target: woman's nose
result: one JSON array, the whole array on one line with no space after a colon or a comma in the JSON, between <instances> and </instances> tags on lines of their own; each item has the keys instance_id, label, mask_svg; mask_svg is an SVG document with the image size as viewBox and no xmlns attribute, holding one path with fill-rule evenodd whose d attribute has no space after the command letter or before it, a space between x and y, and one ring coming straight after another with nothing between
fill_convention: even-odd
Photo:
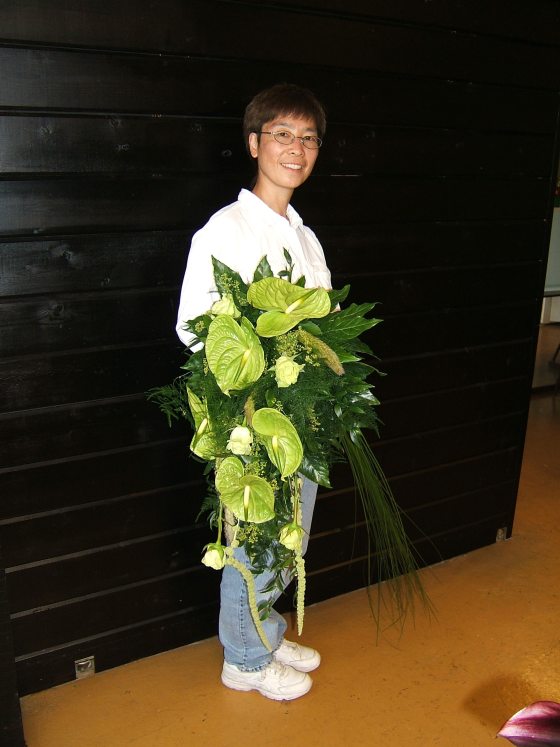
<instances>
[{"instance_id":1,"label":"woman's nose","mask_svg":"<svg viewBox=\"0 0 560 747\"><path fill-rule=\"evenodd\" d=\"M302 154L303 152L303 146L302 140L296 137L291 145L290 151L293 153Z\"/></svg>"}]
</instances>

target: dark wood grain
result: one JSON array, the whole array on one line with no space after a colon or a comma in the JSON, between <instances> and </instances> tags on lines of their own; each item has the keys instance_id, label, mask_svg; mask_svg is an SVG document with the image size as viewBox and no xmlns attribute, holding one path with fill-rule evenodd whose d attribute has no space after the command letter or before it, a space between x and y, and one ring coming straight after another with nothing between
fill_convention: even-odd
<instances>
[{"instance_id":1,"label":"dark wood grain","mask_svg":"<svg viewBox=\"0 0 560 747\"><path fill-rule=\"evenodd\" d=\"M75 660L91 655L95 656L97 672L169 649L190 643L217 631L217 590L218 573L208 578L215 591L214 600L206 605L201 605L196 608L184 607L177 612L125 626L119 630L111 630L98 633L95 638L78 642L70 641L52 649L21 654L16 658L20 691L22 695L69 681L75 677Z\"/></svg>"},{"instance_id":2,"label":"dark wood grain","mask_svg":"<svg viewBox=\"0 0 560 747\"><path fill-rule=\"evenodd\" d=\"M208 204L213 209L236 200L240 185L238 178L225 177L218 182L211 176L200 175L189 178L142 179L132 178L120 181L99 177L83 180L66 177L52 180L5 180L0 183L0 236L28 236L34 233L49 234L81 232L163 228L168 229L191 229L206 223ZM301 190L294 202L297 211L308 215L310 224L324 223L327 219L333 225L343 224L345 220L356 224L399 220L406 211L407 221L440 221L542 219L548 216L546 198L550 190L550 181L544 178L508 179L489 179L369 177L358 175L318 176Z\"/></svg>"},{"instance_id":3,"label":"dark wood grain","mask_svg":"<svg viewBox=\"0 0 560 747\"><path fill-rule=\"evenodd\" d=\"M439 75L429 79L366 70L360 65L354 70L327 69L323 66L306 66L290 61L281 64L259 60L258 66L249 61L214 59L136 55L13 47L0 49L3 83L0 106L36 110L54 109L72 113L88 111L113 114L112 126L119 129L121 114L211 116L240 118L247 103L255 92L278 80L288 80L311 87L325 104L331 121L385 124L411 124L441 127L475 128L553 133L556 126L557 99L554 90L455 80ZM80 83L69 88L65 82L70 73Z\"/></svg>"},{"instance_id":4,"label":"dark wood grain","mask_svg":"<svg viewBox=\"0 0 560 747\"><path fill-rule=\"evenodd\" d=\"M185 441L181 438L170 442L166 441L103 452L82 454L80 458L76 457L63 459L3 470L0 475L3 498L3 523L8 526L15 521L25 520L30 515L80 507L90 502L106 501L134 495L152 495L156 504L159 492L175 487L184 491L186 495L200 495L202 480L202 469L193 459L189 459ZM31 547L23 552L34 552ZM15 564L7 560L8 565Z\"/></svg>"},{"instance_id":5,"label":"dark wood grain","mask_svg":"<svg viewBox=\"0 0 560 747\"><path fill-rule=\"evenodd\" d=\"M0 291L4 297L16 296L21 299L29 295L72 292L77 293L116 289L178 287L180 278L184 271L192 232L184 231L150 231L135 233L80 235L68 234L59 238L33 240L2 243L1 260L3 271L0 275Z\"/></svg>"},{"instance_id":6,"label":"dark wood grain","mask_svg":"<svg viewBox=\"0 0 560 747\"><path fill-rule=\"evenodd\" d=\"M241 121L236 119L119 116L117 125L113 116L14 116L0 117L0 174L84 174L107 173L123 175L162 175L208 173L222 174L235 173L241 181L252 168L241 134ZM441 128L333 123L329 128L315 172L320 174L347 173L417 176L429 175L550 176L550 139L541 133L513 133ZM92 153L86 161L81 155L85 149Z\"/></svg>"},{"instance_id":7,"label":"dark wood grain","mask_svg":"<svg viewBox=\"0 0 560 747\"><path fill-rule=\"evenodd\" d=\"M187 44L198 43L193 21L204 7L212 9L214 19L219 19L221 10L228 4L234 6L230 11L243 15L248 5L263 5L257 0L227 0L223 2L191 3L187 6L178 0L161 0L157 7L145 7L139 15L132 0L119 0L111 5L111 14L102 6L93 8L85 2L73 4L71 10L63 0L53 0L47 8L37 0L21 6L13 0L3 4L0 16L4 38L16 41L30 41L124 48L149 48L161 51L184 51ZM459 0L433 0L426 7L413 5L405 0L270 0L265 5L277 10L294 10L315 13L327 13L335 17L351 17L372 22L402 22L419 26L434 26L439 28L517 38L527 41L558 44L557 29L560 13L555 3L539 2L529 7L524 4L498 0L490 7L481 0L473 0L467 7ZM169 19L168 24L162 24L162 18ZM191 32L185 35L185 27Z\"/></svg>"},{"instance_id":8,"label":"dark wood grain","mask_svg":"<svg viewBox=\"0 0 560 747\"><path fill-rule=\"evenodd\" d=\"M317 14L289 6L279 8L266 4L192 0L188 4L166 3L174 32L167 33L167 25L162 26L160 6L139 17L132 3L117 3L113 23L107 23L106 11L82 14L82 22L56 22L54 14L46 16L45 30L41 30L41 42L46 34L50 43L146 51L243 59L250 55L257 59L325 65L332 67L382 70L397 73L440 77L442 57L450 79L481 80L507 84L555 88L560 80L556 64L557 50L554 46L529 44L524 40L457 32L456 30L393 22L385 23L377 18L354 19L345 15ZM313 24L313 44L309 44L309 27ZM131 15L137 20L133 25L128 21ZM35 14L36 24L41 15Z\"/></svg>"}]
</instances>

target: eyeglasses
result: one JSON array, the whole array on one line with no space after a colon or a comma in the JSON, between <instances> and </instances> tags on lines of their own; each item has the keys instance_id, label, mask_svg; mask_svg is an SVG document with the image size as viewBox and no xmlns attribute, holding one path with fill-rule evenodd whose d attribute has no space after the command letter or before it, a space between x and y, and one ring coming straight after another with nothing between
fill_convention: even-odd
<instances>
[{"instance_id":1,"label":"eyeglasses","mask_svg":"<svg viewBox=\"0 0 560 747\"><path fill-rule=\"evenodd\" d=\"M279 143L285 145L289 145L293 143L295 139L299 139L304 147L311 149L318 149L322 146L322 141L320 137L305 135L307 136L296 136L292 133L288 131L262 131L258 134L270 134Z\"/></svg>"}]
</instances>

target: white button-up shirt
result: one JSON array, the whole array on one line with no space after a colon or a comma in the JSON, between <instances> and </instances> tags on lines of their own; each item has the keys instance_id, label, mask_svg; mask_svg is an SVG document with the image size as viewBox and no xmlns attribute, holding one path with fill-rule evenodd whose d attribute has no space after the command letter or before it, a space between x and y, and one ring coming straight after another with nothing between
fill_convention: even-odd
<instances>
[{"instance_id":1,"label":"white button-up shirt","mask_svg":"<svg viewBox=\"0 0 560 747\"><path fill-rule=\"evenodd\" d=\"M290 253L294 264L293 279L305 276L307 287L318 287L331 288L331 278L321 245L312 230L305 226L297 212L289 205L285 219L270 208L258 197L248 190L242 189L236 202L221 209L210 218L206 225L193 236L181 293L176 331L181 340L187 347L192 344L194 336L183 328L185 322L205 313L219 297L213 275L212 256L239 273L243 280L249 283L259 262L265 255L275 276L286 267L284 248Z\"/></svg>"}]
</instances>

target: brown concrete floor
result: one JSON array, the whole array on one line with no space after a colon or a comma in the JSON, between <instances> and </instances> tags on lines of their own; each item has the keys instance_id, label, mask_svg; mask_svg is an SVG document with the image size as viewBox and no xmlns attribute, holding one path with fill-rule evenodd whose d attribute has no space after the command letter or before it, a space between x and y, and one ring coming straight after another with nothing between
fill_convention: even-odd
<instances>
[{"instance_id":1,"label":"brown concrete floor","mask_svg":"<svg viewBox=\"0 0 560 747\"><path fill-rule=\"evenodd\" d=\"M237 693L220 686L221 649L215 638L24 698L22 702L27 747L156 747L267 745L338 746L350 741L352 746L407 747L439 745L446 747L479 747L510 742L493 738L504 721L517 710L537 699L560 700L560 552L560 399L544 393L533 400L513 538L444 563L423 573L425 582L438 609L438 620L430 622L420 615L400 639L395 632L385 634L377 647L364 591L357 591L308 608L303 641L313 643L323 653L323 665L314 675L314 687L305 698L287 703L269 701L256 693Z\"/></svg>"}]
</instances>

